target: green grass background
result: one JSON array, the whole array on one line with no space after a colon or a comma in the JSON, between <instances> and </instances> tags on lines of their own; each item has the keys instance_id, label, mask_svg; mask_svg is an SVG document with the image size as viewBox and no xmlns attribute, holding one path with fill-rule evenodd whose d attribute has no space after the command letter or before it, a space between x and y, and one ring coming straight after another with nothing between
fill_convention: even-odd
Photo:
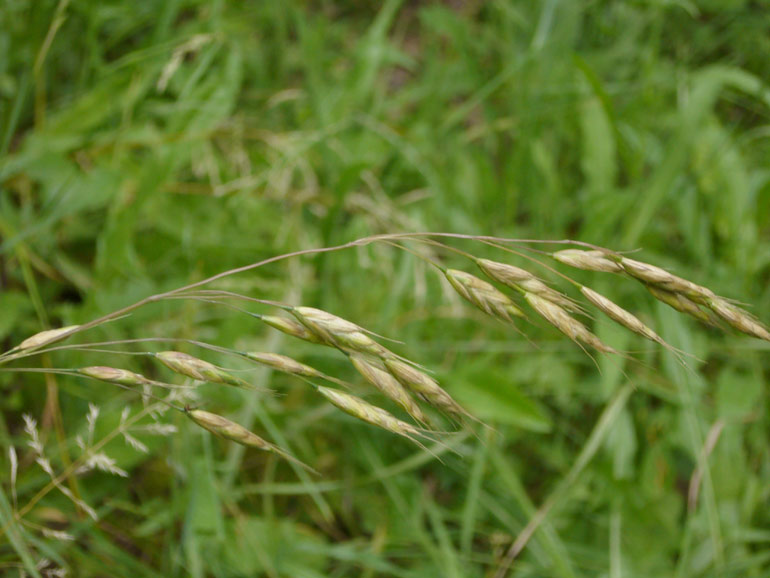
<instances>
[{"instance_id":1,"label":"green grass background","mask_svg":"<svg viewBox=\"0 0 770 578\"><path fill-rule=\"evenodd\" d=\"M748 304L766 323L770 316L770 7L765 0L342 2L155 0L0 0L0 336L5 350L43 328L81 323L154 293L280 253L341 243L367 234L424 230L543 239L573 238L622 250L642 248L641 257ZM56 471L79 453L74 438L85 431L88 402L101 406L96 436L113 430L126 403L141 409L137 396L97 382L16 374L0 375L2 468L0 574L13 576L44 558L73 576L491 577L509 546L544 502L554 506L509 573L517 577L765 577L770 575L770 347L753 339L712 331L671 312L630 281L599 275L574 275L642 316L670 342L702 359L687 373L668 355L600 320L595 327L600 336L644 363L591 358L541 323L522 325L531 341L459 303L428 267L388 247L374 246L272 265L219 285L244 294L322 307L405 343L395 348L434 370L451 393L498 432L464 439L440 463L403 440L354 421L325 406L303 383L262 371L250 378L285 395L267 398L204 386L207 410L218 411L287 446L323 473L321 478L301 477L287 464L215 439L178 416L167 416L180 430L172 438L142 438L152 451L141 455L118 438L106 450L131 477L92 473L76 478L76 490L101 514L99 523L83 516L60 492L51 492L21 522L13 524L8 447L19 450L18 505L22 506L48 481L25 446L22 413L38 418ZM90 340L158 336L195 338L225 346L281 351L345 378L354 378L341 356L280 336L252 319L221 308L188 302L153 306L85 335ZM111 363L170 380L159 368L122 356L68 351L33 362L60 368ZM698 465L704 468L697 503L688 507L688 485ZM454 243L468 251L525 264L477 244ZM45 538L38 526L67 530L75 541ZM706 460L705 439L718 431L719 437ZM232 358L206 357L233 368ZM451 254L447 263L470 268Z\"/></svg>"}]
</instances>

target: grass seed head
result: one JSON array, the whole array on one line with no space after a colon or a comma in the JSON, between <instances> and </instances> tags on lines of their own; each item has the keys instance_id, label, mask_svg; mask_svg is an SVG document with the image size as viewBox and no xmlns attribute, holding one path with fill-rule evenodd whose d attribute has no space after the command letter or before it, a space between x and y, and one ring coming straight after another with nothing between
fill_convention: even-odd
<instances>
[{"instance_id":1,"label":"grass seed head","mask_svg":"<svg viewBox=\"0 0 770 578\"><path fill-rule=\"evenodd\" d=\"M336 407L351 416L396 434L406 437L412 441L416 442L415 437L423 435L421 431L414 426L397 418L385 410L350 394L337 390L321 386L316 386L317 391Z\"/></svg>"},{"instance_id":2,"label":"grass seed head","mask_svg":"<svg viewBox=\"0 0 770 578\"><path fill-rule=\"evenodd\" d=\"M655 332L634 315L597 292L583 285L580 290L583 295L594 305L609 317L621 325L634 332L650 340L660 343L664 343L663 339Z\"/></svg>"},{"instance_id":3,"label":"grass seed head","mask_svg":"<svg viewBox=\"0 0 770 578\"><path fill-rule=\"evenodd\" d=\"M575 268L591 271L618 273L623 271L623 268L617 263L609 258L607 254L601 251L596 250L565 249L551 254L553 258L562 263Z\"/></svg>"},{"instance_id":4,"label":"grass seed head","mask_svg":"<svg viewBox=\"0 0 770 578\"><path fill-rule=\"evenodd\" d=\"M480 269L490 278L507 286L522 292L529 292L537 294L569 310L577 310L576 306L569 298L550 287L540 279L530 272L515 266L486 259L475 260Z\"/></svg>"},{"instance_id":5,"label":"grass seed head","mask_svg":"<svg viewBox=\"0 0 770 578\"><path fill-rule=\"evenodd\" d=\"M42 331L22 341L15 349L17 351L34 349L43 345L52 343L56 341L63 335L81 326L79 325L72 325L59 328Z\"/></svg>"},{"instance_id":6,"label":"grass seed head","mask_svg":"<svg viewBox=\"0 0 770 578\"><path fill-rule=\"evenodd\" d=\"M78 369L77 372L88 377L111 383L115 383L128 386L143 386L151 383L151 380L139 374L123 369L101 366L92 366Z\"/></svg>"},{"instance_id":7,"label":"grass seed head","mask_svg":"<svg viewBox=\"0 0 770 578\"><path fill-rule=\"evenodd\" d=\"M373 339L359 326L351 322L329 313L315 308L307 307L296 307L291 310L296 318L312 333L316 335L324 342L347 351L355 351L378 356L388 355L389 351Z\"/></svg>"},{"instance_id":8,"label":"grass seed head","mask_svg":"<svg viewBox=\"0 0 770 578\"><path fill-rule=\"evenodd\" d=\"M708 311L704 311L698 304L682 294L669 291L652 284L645 284L647 290L657 299L678 311L686 314L704 323L714 326L718 325L716 317Z\"/></svg>"},{"instance_id":9,"label":"grass seed head","mask_svg":"<svg viewBox=\"0 0 770 578\"><path fill-rule=\"evenodd\" d=\"M240 425L217 414L197 409L188 409L184 412L197 425L218 436L244 446L257 448L264 451L271 452L308 470L314 472L316 471L282 449L267 441Z\"/></svg>"},{"instance_id":10,"label":"grass seed head","mask_svg":"<svg viewBox=\"0 0 770 578\"><path fill-rule=\"evenodd\" d=\"M244 356L254 361L286 373L308 377L323 377L322 373L311 367L281 354L264 352L247 352Z\"/></svg>"},{"instance_id":11,"label":"grass seed head","mask_svg":"<svg viewBox=\"0 0 770 578\"><path fill-rule=\"evenodd\" d=\"M749 313L721 298L718 297L711 300L708 304L711 310L729 325L735 329L741 332L763 340L770 341L770 331Z\"/></svg>"},{"instance_id":12,"label":"grass seed head","mask_svg":"<svg viewBox=\"0 0 770 578\"><path fill-rule=\"evenodd\" d=\"M404 386L390 373L386 370L369 361L363 356L353 352L350 356L351 362L358 372L371 384L387 397L402 408L413 418L422 424L429 423L428 417L423 412Z\"/></svg>"},{"instance_id":13,"label":"grass seed head","mask_svg":"<svg viewBox=\"0 0 770 578\"><path fill-rule=\"evenodd\" d=\"M317 335L308 330L306 327L297 321L283 317L277 316L265 315L261 317L262 321L284 333L304 340L309 342L319 344L324 341Z\"/></svg>"},{"instance_id":14,"label":"grass seed head","mask_svg":"<svg viewBox=\"0 0 770 578\"><path fill-rule=\"evenodd\" d=\"M564 334L574 341L583 343L599 351L606 353L618 353L615 349L603 343L597 336L590 332L586 326L572 317L565 309L538 295L531 293L526 293L525 298L530 305L538 314Z\"/></svg>"},{"instance_id":15,"label":"grass seed head","mask_svg":"<svg viewBox=\"0 0 770 578\"><path fill-rule=\"evenodd\" d=\"M682 294L691 300L704 305L717 296L709 289L677 276L659 267L631 259L620 257L620 264L629 275L647 284L654 285L671 292Z\"/></svg>"},{"instance_id":16,"label":"grass seed head","mask_svg":"<svg viewBox=\"0 0 770 578\"><path fill-rule=\"evenodd\" d=\"M199 381L205 381L230 385L250 389L255 389L249 383L221 369L215 365L203 360L181 352L171 351L165 351L155 354L155 357L168 368L175 372Z\"/></svg>"},{"instance_id":17,"label":"grass seed head","mask_svg":"<svg viewBox=\"0 0 770 578\"><path fill-rule=\"evenodd\" d=\"M507 322L512 322L512 316L525 317L523 313L510 298L492 285L473 275L463 271L448 268L444 273L446 278L458 294L487 314Z\"/></svg>"},{"instance_id":18,"label":"grass seed head","mask_svg":"<svg viewBox=\"0 0 770 578\"><path fill-rule=\"evenodd\" d=\"M433 378L422 371L399 359L390 356L382 361L388 370L404 387L421 396L435 408L456 415L469 415Z\"/></svg>"}]
</instances>

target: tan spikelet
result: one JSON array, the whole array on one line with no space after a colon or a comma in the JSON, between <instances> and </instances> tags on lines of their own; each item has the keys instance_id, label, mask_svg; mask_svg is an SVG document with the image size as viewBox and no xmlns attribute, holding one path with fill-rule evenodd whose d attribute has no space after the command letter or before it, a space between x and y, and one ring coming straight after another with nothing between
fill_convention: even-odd
<instances>
[{"instance_id":1,"label":"tan spikelet","mask_svg":"<svg viewBox=\"0 0 770 578\"><path fill-rule=\"evenodd\" d=\"M246 358L286 373L308 377L320 378L325 376L321 372L312 367L280 354L265 352L248 352L243 354Z\"/></svg>"},{"instance_id":2,"label":"tan spikelet","mask_svg":"<svg viewBox=\"0 0 770 578\"><path fill-rule=\"evenodd\" d=\"M397 358L391 357L383 359L383 363L388 370L404 387L421 396L435 408L458 416L473 417L456 402L438 383L435 379L409 364Z\"/></svg>"},{"instance_id":3,"label":"tan spikelet","mask_svg":"<svg viewBox=\"0 0 770 578\"><path fill-rule=\"evenodd\" d=\"M75 370L82 375L110 383L115 383L128 386L140 386L152 384L151 380L140 374L123 369L101 366L91 366Z\"/></svg>"},{"instance_id":4,"label":"tan spikelet","mask_svg":"<svg viewBox=\"0 0 770 578\"><path fill-rule=\"evenodd\" d=\"M461 296L487 314L507 322L512 322L512 316L524 317L523 313L510 298L492 285L473 275L463 271L452 269L448 269L443 273L451 285Z\"/></svg>"},{"instance_id":5,"label":"tan spikelet","mask_svg":"<svg viewBox=\"0 0 770 578\"><path fill-rule=\"evenodd\" d=\"M763 340L770 341L770 331L761 323L749 313L721 298L717 297L709 301L708 305L711 310L729 325L735 329L741 332Z\"/></svg>"},{"instance_id":6,"label":"tan spikelet","mask_svg":"<svg viewBox=\"0 0 770 578\"><path fill-rule=\"evenodd\" d=\"M255 389L255 387L241 379L228 373L215 365L203 360L187 354L175 351L164 351L153 355L161 362L172 371L199 381L205 381L230 385L250 389Z\"/></svg>"},{"instance_id":7,"label":"tan spikelet","mask_svg":"<svg viewBox=\"0 0 770 578\"><path fill-rule=\"evenodd\" d=\"M607 253L597 250L590 250L569 249L560 251L550 254L553 258L562 263L572 267L584 270L602 272L621 273L623 269L620 264L610 259Z\"/></svg>"},{"instance_id":8,"label":"tan spikelet","mask_svg":"<svg viewBox=\"0 0 770 578\"><path fill-rule=\"evenodd\" d=\"M615 349L603 343L597 336L590 332L586 326L569 315L569 313L561 307L535 294L527 293L524 297L533 309L548 322L574 341L586 344L599 351L606 353L618 353Z\"/></svg>"},{"instance_id":9,"label":"tan spikelet","mask_svg":"<svg viewBox=\"0 0 770 578\"><path fill-rule=\"evenodd\" d=\"M284 333L304 340L313 343L323 343L323 340L317 335L308 330L306 327L297 321L279 316L264 315L259 318L267 324Z\"/></svg>"},{"instance_id":10,"label":"tan spikelet","mask_svg":"<svg viewBox=\"0 0 770 578\"><path fill-rule=\"evenodd\" d=\"M344 412L356 418L406 438L423 447L416 437L424 437L424 433L414 426L397 418L385 410L369 403L357 397L341 391L321 386L315 386L316 390L335 406Z\"/></svg>"},{"instance_id":11,"label":"tan spikelet","mask_svg":"<svg viewBox=\"0 0 770 578\"><path fill-rule=\"evenodd\" d=\"M480 269L490 278L519 291L534 293L571 311L575 311L579 309L573 301L566 296L550 287L543 281L530 272L515 266L486 259L477 259L476 262Z\"/></svg>"},{"instance_id":12,"label":"tan spikelet","mask_svg":"<svg viewBox=\"0 0 770 578\"><path fill-rule=\"evenodd\" d=\"M309 307L296 307L291 309L291 313L312 333L316 335L325 343L347 350L360 352L378 356L388 355L388 350L369 336L363 328L351 322L325 311Z\"/></svg>"},{"instance_id":13,"label":"tan spikelet","mask_svg":"<svg viewBox=\"0 0 770 578\"><path fill-rule=\"evenodd\" d=\"M71 325L60 328L42 331L24 340L15 348L11 351L16 351L31 350L41 346L53 343L62 338L62 336L81 326L79 325Z\"/></svg>"},{"instance_id":14,"label":"tan spikelet","mask_svg":"<svg viewBox=\"0 0 770 578\"><path fill-rule=\"evenodd\" d=\"M358 372L371 384L387 397L402 408L414 419L423 424L429 423L429 420L409 393L399 381L385 369L368 360L362 355L352 352L349 356L351 362Z\"/></svg>"},{"instance_id":15,"label":"tan spikelet","mask_svg":"<svg viewBox=\"0 0 770 578\"><path fill-rule=\"evenodd\" d=\"M680 294L697 303L706 304L710 300L716 298L715 294L709 289L677 276L659 267L624 257L620 257L620 263L626 273L643 282L671 292Z\"/></svg>"},{"instance_id":16,"label":"tan spikelet","mask_svg":"<svg viewBox=\"0 0 770 578\"><path fill-rule=\"evenodd\" d=\"M240 425L217 414L195 409L189 409L184 412L197 425L218 436L242 445L259 449L264 451L271 452L312 472L317 473L314 469L299 460L284 450L267 441Z\"/></svg>"},{"instance_id":17,"label":"tan spikelet","mask_svg":"<svg viewBox=\"0 0 770 578\"><path fill-rule=\"evenodd\" d=\"M684 295L666 290L654 285L646 284L647 290L657 299L678 311L686 314L704 323L714 326L718 325L716 317L708 311L704 311L699 305Z\"/></svg>"},{"instance_id":18,"label":"tan spikelet","mask_svg":"<svg viewBox=\"0 0 770 578\"><path fill-rule=\"evenodd\" d=\"M594 305L609 317L621 325L634 332L648 339L656 342L660 344L665 344L665 341L655 332L634 315L597 292L583 285L580 289L581 293Z\"/></svg>"}]
</instances>

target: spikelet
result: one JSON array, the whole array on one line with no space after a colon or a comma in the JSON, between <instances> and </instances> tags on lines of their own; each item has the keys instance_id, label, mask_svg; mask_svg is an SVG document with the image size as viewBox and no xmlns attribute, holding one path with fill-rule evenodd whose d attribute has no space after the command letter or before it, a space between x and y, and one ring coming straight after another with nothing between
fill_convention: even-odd
<instances>
[{"instance_id":1,"label":"spikelet","mask_svg":"<svg viewBox=\"0 0 770 578\"><path fill-rule=\"evenodd\" d=\"M770 331L750 314L720 297L716 297L708 301L707 304L711 310L729 325L735 329L741 332L763 340L770 341Z\"/></svg>"},{"instance_id":2,"label":"spikelet","mask_svg":"<svg viewBox=\"0 0 770 578\"><path fill-rule=\"evenodd\" d=\"M309 342L319 344L324 342L318 335L311 332L303 325L295 320L277 316L267 315L263 315L259 318L267 324L282 332Z\"/></svg>"},{"instance_id":3,"label":"spikelet","mask_svg":"<svg viewBox=\"0 0 770 578\"><path fill-rule=\"evenodd\" d=\"M15 348L11 351L18 351L29 350L58 341L62 336L81 326L79 325L71 325L60 328L42 331L24 340Z\"/></svg>"},{"instance_id":4,"label":"spikelet","mask_svg":"<svg viewBox=\"0 0 770 578\"><path fill-rule=\"evenodd\" d=\"M280 354L265 352L248 352L243 354L246 358L286 373L307 377L322 378L324 374L312 367Z\"/></svg>"},{"instance_id":5,"label":"spikelet","mask_svg":"<svg viewBox=\"0 0 770 578\"><path fill-rule=\"evenodd\" d=\"M585 286L581 286L580 291L590 302L609 317L621 325L634 332L650 340L667 346L664 340L655 332L634 315L597 292Z\"/></svg>"},{"instance_id":6,"label":"spikelet","mask_svg":"<svg viewBox=\"0 0 770 578\"><path fill-rule=\"evenodd\" d=\"M620 273L624 270L619 264L609 258L608 254L598 250L590 250L569 249L556 252L551 254L554 259L562 263L572 267L584 270L602 272Z\"/></svg>"},{"instance_id":7,"label":"spikelet","mask_svg":"<svg viewBox=\"0 0 770 578\"><path fill-rule=\"evenodd\" d=\"M619 261L624 271L633 277L643 282L671 292L680 294L697 303L707 305L709 301L717 297L714 292L707 288L672 274L659 267L624 257L620 257Z\"/></svg>"},{"instance_id":8,"label":"spikelet","mask_svg":"<svg viewBox=\"0 0 770 578\"><path fill-rule=\"evenodd\" d=\"M550 287L540 279L530 272L515 266L486 259L477 259L476 263L483 272L490 278L519 291L534 293L569 310L575 311L580 309L568 297Z\"/></svg>"},{"instance_id":9,"label":"spikelet","mask_svg":"<svg viewBox=\"0 0 770 578\"><path fill-rule=\"evenodd\" d=\"M341 391L321 386L314 386L319 393L340 410L356 418L406 438L420 446L425 447L415 438L426 436L421 430L414 426L397 418L385 410L352 395Z\"/></svg>"},{"instance_id":10,"label":"spikelet","mask_svg":"<svg viewBox=\"0 0 770 578\"><path fill-rule=\"evenodd\" d=\"M353 323L330 313L312 307L296 307L291 309L291 313L296 317L298 321L325 343L349 351L355 351L378 356L389 355L389 351L366 334L364 329Z\"/></svg>"},{"instance_id":11,"label":"spikelet","mask_svg":"<svg viewBox=\"0 0 770 578\"><path fill-rule=\"evenodd\" d=\"M154 354L157 359L172 371L199 381L205 381L230 385L250 389L257 389L247 382L231 374L208 362L184 353L173 351L165 351Z\"/></svg>"},{"instance_id":12,"label":"spikelet","mask_svg":"<svg viewBox=\"0 0 770 578\"><path fill-rule=\"evenodd\" d=\"M76 370L79 374L106 382L129 386L138 386L149 385L153 383L151 380L140 374L123 369L101 366L92 366L90 367L84 367Z\"/></svg>"},{"instance_id":13,"label":"spikelet","mask_svg":"<svg viewBox=\"0 0 770 578\"><path fill-rule=\"evenodd\" d=\"M194 409L186 409L185 414L195 423L213 434L247 447L252 447L275 454L312 472L317 473L314 469L299 460L284 450L265 440L242 426L223 417L206 411Z\"/></svg>"},{"instance_id":14,"label":"spikelet","mask_svg":"<svg viewBox=\"0 0 770 578\"><path fill-rule=\"evenodd\" d=\"M371 384L387 397L406 411L409 415L417 421L423 424L429 423L429 419L423 412L402 384L392 375L386 370L369 361L362 355L352 352L349 356L351 362L358 372Z\"/></svg>"},{"instance_id":15,"label":"spikelet","mask_svg":"<svg viewBox=\"0 0 770 578\"><path fill-rule=\"evenodd\" d=\"M437 381L425 373L405 362L394 357L383 358L384 365L393 376L406 388L422 397L435 408L457 416L473 417L463 408L439 385Z\"/></svg>"},{"instance_id":16,"label":"spikelet","mask_svg":"<svg viewBox=\"0 0 770 578\"><path fill-rule=\"evenodd\" d=\"M583 343L599 351L606 353L619 353L615 349L605 344L595 335L588 330L583 324L572 317L561 307L535 294L530 293L526 293L525 298L532 308L547 321L575 342Z\"/></svg>"},{"instance_id":17,"label":"spikelet","mask_svg":"<svg viewBox=\"0 0 770 578\"><path fill-rule=\"evenodd\" d=\"M646 288L655 298L680 312L687 314L704 323L714 326L718 325L715 316L708 311L704 311L699 305L684 295L666 290L654 285L649 284L645 284Z\"/></svg>"},{"instance_id":18,"label":"spikelet","mask_svg":"<svg viewBox=\"0 0 770 578\"><path fill-rule=\"evenodd\" d=\"M443 273L451 285L461 296L487 314L507 322L512 322L512 316L524 317L524 314L509 297L501 292L492 285L473 275L463 271L452 269L447 269Z\"/></svg>"}]
</instances>

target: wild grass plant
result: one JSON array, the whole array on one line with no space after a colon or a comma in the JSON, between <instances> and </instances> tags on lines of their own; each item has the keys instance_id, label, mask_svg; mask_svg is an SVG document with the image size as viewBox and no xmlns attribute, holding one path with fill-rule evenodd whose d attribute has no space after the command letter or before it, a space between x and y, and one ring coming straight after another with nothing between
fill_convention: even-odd
<instances>
[{"instance_id":1,"label":"wild grass plant","mask_svg":"<svg viewBox=\"0 0 770 578\"><path fill-rule=\"evenodd\" d=\"M767 110L768 16L758 3L353 3L85 2L13 0L0 4L0 350L7 353L0 373L3 479L0 488L0 575L115 576L763 576L768 570L770 427L766 393L770 281ZM582 244L506 243L510 240L578 239ZM297 253L233 275L219 273Z\"/></svg>"}]
</instances>

